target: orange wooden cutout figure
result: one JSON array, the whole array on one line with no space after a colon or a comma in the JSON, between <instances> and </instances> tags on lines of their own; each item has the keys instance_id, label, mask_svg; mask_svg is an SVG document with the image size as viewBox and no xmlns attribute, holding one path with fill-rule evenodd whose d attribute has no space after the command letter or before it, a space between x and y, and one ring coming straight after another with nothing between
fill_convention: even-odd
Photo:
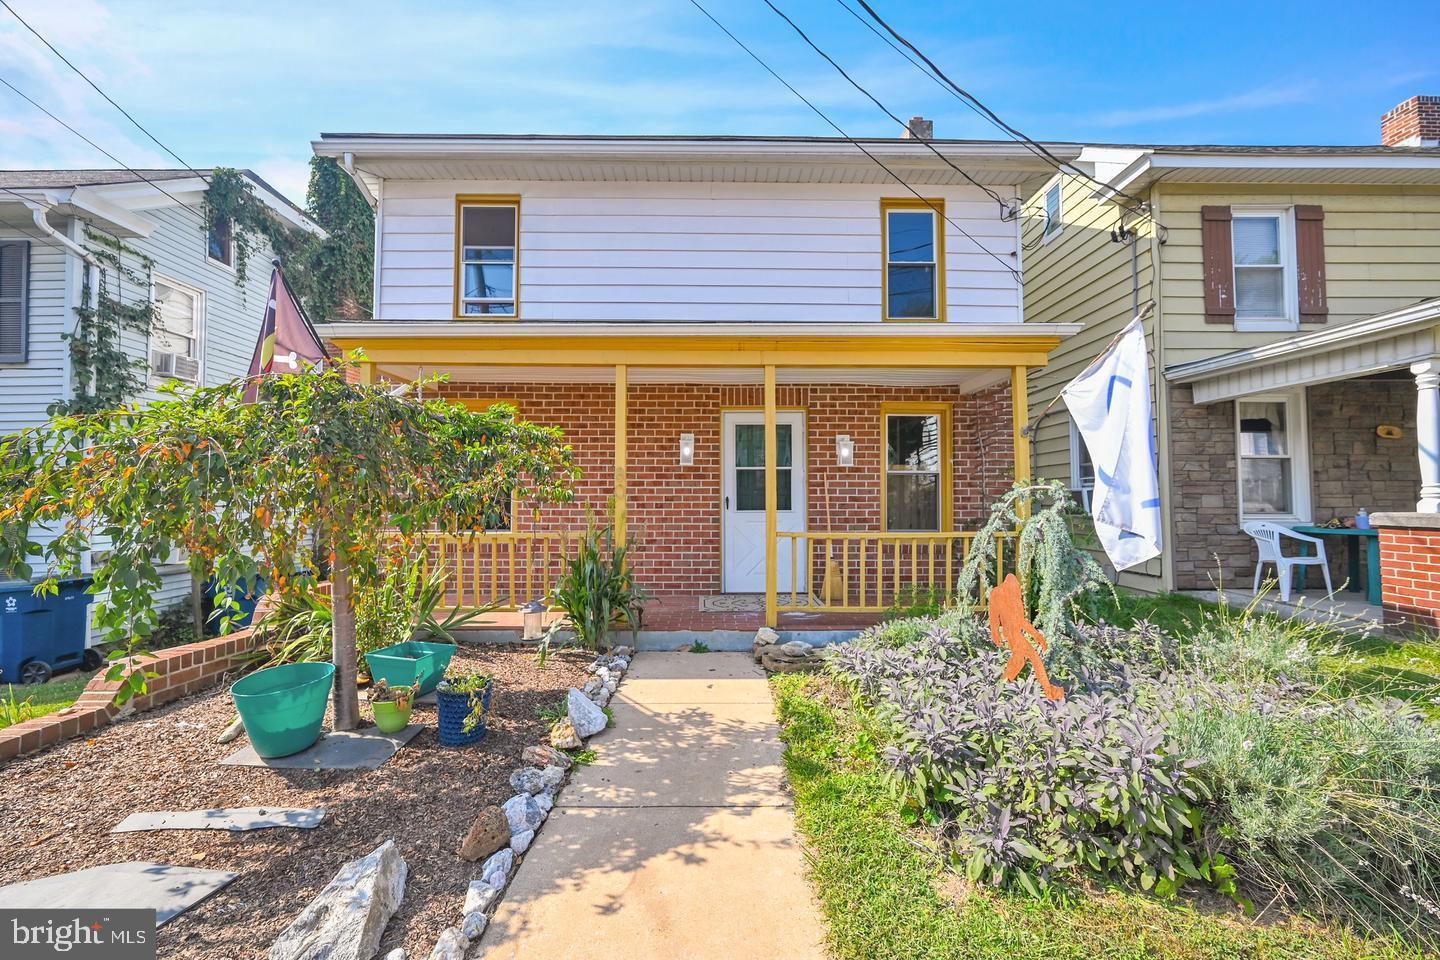
<instances>
[{"instance_id":1,"label":"orange wooden cutout figure","mask_svg":"<svg viewBox=\"0 0 1440 960\"><path fill-rule=\"evenodd\" d=\"M1064 698L1064 689L1050 682L1040 652L1047 649L1047 641L1025 615L1023 598L1019 582L1014 574L1009 574L990 594L988 614L991 637L997 647L1009 646L1011 655L1003 674L1004 681L1016 680L1027 661L1031 664L1038 682L1048 698L1056 701Z\"/></svg>"}]
</instances>

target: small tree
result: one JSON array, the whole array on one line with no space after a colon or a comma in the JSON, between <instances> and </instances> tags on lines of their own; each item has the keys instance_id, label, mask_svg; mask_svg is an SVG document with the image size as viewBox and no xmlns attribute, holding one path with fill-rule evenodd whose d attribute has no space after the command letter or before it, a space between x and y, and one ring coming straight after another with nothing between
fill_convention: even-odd
<instances>
[{"instance_id":1,"label":"small tree","mask_svg":"<svg viewBox=\"0 0 1440 960\"><path fill-rule=\"evenodd\" d=\"M189 391L174 389L154 403L91 414L63 416L0 441L0 572L27 579L37 558L49 568L41 589L54 590L56 578L79 572L84 551L101 547L93 572L98 627L130 656L158 622L153 599L162 581L158 569L178 546L213 569L222 605L233 587L262 576L273 590L292 594L310 587L319 574L307 560L310 541L328 546L334 612L335 727L348 730L358 724L354 594L378 583L382 541L432 528L457 532L475 529L485 515L514 496L534 503L567 499L576 471L559 431L518 420L514 408L499 404L481 413L439 400L348 381L349 361L319 371L262 377L255 402L243 402L248 380ZM144 689L143 674L131 672L120 699ZM32 537L37 525L56 534L43 546ZM123 660L112 667L112 680L123 674Z\"/></svg>"}]
</instances>

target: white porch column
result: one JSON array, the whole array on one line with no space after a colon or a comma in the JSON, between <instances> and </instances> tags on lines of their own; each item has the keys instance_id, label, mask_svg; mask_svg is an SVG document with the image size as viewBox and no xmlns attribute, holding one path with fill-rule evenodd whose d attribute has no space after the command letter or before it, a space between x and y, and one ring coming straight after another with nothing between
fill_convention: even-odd
<instances>
[{"instance_id":1,"label":"white porch column","mask_svg":"<svg viewBox=\"0 0 1440 960\"><path fill-rule=\"evenodd\" d=\"M1410 370L1415 377L1418 392L1417 407L1417 440L1421 481L1420 496L1416 509L1418 513L1440 513L1440 356L1411 364Z\"/></svg>"}]
</instances>

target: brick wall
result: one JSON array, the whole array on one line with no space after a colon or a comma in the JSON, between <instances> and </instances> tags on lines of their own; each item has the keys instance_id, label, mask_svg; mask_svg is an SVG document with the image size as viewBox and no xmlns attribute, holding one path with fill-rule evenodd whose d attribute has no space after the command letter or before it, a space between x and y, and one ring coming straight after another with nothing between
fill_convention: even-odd
<instances>
[{"instance_id":1,"label":"brick wall","mask_svg":"<svg viewBox=\"0 0 1440 960\"><path fill-rule=\"evenodd\" d=\"M1376 516L1376 524L1380 529L1383 611L1385 622L1398 628L1415 627L1440 628L1440 515L1395 512Z\"/></svg>"},{"instance_id":2,"label":"brick wall","mask_svg":"<svg viewBox=\"0 0 1440 960\"><path fill-rule=\"evenodd\" d=\"M127 701L126 710L146 710L181 698L218 682L241 669L244 656L254 649L254 638L251 630L241 630L226 636L161 650L154 657L140 658L138 668L157 674L148 680L148 691ZM73 706L55 714L22 722L0 730L0 762L88 733L107 724L121 712L113 701L121 682L107 683L102 674L92 679Z\"/></svg>"},{"instance_id":3,"label":"brick wall","mask_svg":"<svg viewBox=\"0 0 1440 960\"><path fill-rule=\"evenodd\" d=\"M1383 115L1381 120L1382 142L1385 146L1432 144L1440 139L1440 96L1414 96Z\"/></svg>"},{"instance_id":4,"label":"brick wall","mask_svg":"<svg viewBox=\"0 0 1440 960\"><path fill-rule=\"evenodd\" d=\"M1419 476L1415 422L1415 392L1412 380L1363 378L1309 387L1306 394L1313 520L1319 524L1335 517L1352 517L1362 506L1372 513L1411 509L1418 494ZM1252 540L1240 531L1234 411L1231 401L1197 407L1188 386L1170 387L1170 439L1174 527L1172 548L1177 589L1210 589L1219 569L1227 584L1248 583L1253 576L1257 553ZM1327 544L1335 587L1348 576L1345 545L1334 542ZM1401 439L1380 439L1375 428L1383 423L1402 427Z\"/></svg>"},{"instance_id":5,"label":"brick wall","mask_svg":"<svg viewBox=\"0 0 1440 960\"><path fill-rule=\"evenodd\" d=\"M763 391L759 385L631 384L628 397L629 528L642 542L635 563L637 578L651 593L719 592L721 574L721 414L725 409L763 407ZM947 402L952 410L953 512L956 529L974 529L987 512L990 501L1010 486L1013 466L1008 385L964 396L956 387L889 387L840 384L780 385L776 404L806 411L808 515L811 529L874 530L880 527L881 404L887 402ZM576 529L584 525L587 510L603 516L613 491L613 384L529 384L496 386L452 383L445 386L446 396L482 400L505 400L516 403L525 419L562 428L583 472L574 504L517 510L517 531ZM835 464L835 436L848 433L855 441L855 466L843 469ZM685 468L678 464L679 434L695 433L695 463Z\"/></svg>"}]
</instances>

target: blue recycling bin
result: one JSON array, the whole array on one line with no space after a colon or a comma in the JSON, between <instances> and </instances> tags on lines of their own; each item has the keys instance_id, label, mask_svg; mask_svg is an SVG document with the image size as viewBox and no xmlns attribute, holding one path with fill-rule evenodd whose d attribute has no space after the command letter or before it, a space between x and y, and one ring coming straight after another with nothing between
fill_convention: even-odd
<instances>
[{"instance_id":1,"label":"blue recycling bin","mask_svg":"<svg viewBox=\"0 0 1440 960\"><path fill-rule=\"evenodd\" d=\"M257 577L254 583L244 582L231 590L231 594L238 602L240 610L239 616L231 622L231 630L249 627L259 600L264 595L266 584L264 579ZM213 577L205 584L204 595L213 604L219 592L217 580ZM218 630L220 615L216 610L211 615L208 630Z\"/></svg>"},{"instance_id":2,"label":"blue recycling bin","mask_svg":"<svg viewBox=\"0 0 1440 960\"><path fill-rule=\"evenodd\" d=\"M87 656L87 609L93 598L88 591L91 582L88 577L60 581L58 594L43 596L34 595L34 584L26 582L0 583L0 683L44 683L55 673L77 667L99 658L97 653Z\"/></svg>"}]
</instances>

